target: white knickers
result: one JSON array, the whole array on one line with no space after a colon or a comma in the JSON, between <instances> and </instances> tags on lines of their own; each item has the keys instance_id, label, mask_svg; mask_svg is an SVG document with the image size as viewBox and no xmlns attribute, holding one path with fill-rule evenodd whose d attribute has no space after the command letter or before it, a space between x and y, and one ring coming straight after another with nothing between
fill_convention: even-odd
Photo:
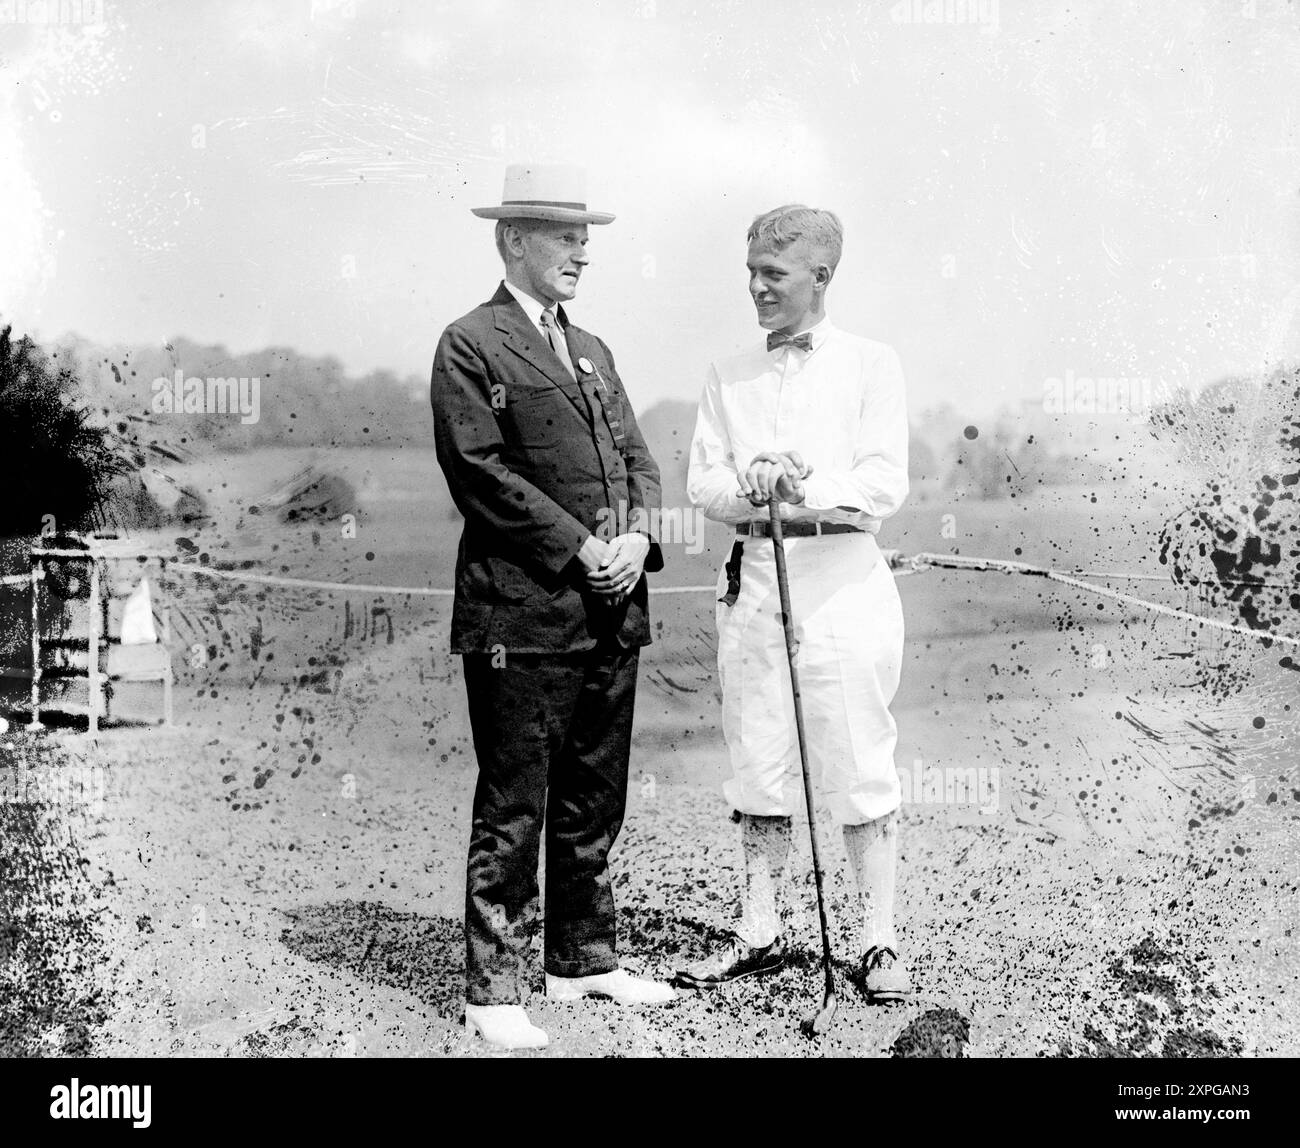
<instances>
[{"instance_id":1,"label":"white knickers","mask_svg":"<svg viewBox=\"0 0 1300 1148\"><path fill-rule=\"evenodd\" d=\"M887 815L901 805L901 790L893 759L897 727L888 709L899 682L904 632L901 604L892 574L872 534L858 532L784 540L798 652L796 659L813 785L840 824L858 824ZM723 698L723 729L733 772L723 791L735 810L754 815L793 815L803 811L802 778L772 539L746 536L744 541L740 594L734 606L717 603L718 658ZM718 580L719 599L727 590L725 568Z\"/></svg>"}]
</instances>

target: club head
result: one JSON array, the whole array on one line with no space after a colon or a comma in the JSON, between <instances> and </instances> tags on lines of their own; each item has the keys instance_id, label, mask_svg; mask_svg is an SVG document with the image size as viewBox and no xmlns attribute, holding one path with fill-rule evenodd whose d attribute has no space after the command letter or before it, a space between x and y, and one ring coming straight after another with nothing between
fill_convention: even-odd
<instances>
[{"instance_id":1,"label":"club head","mask_svg":"<svg viewBox=\"0 0 1300 1148\"><path fill-rule=\"evenodd\" d=\"M833 1024L838 1005L836 996L833 991L825 995L822 1006L818 1011L802 1020L800 1027L803 1034L811 1038L823 1037L830 1030Z\"/></svg>"}]
</instances>

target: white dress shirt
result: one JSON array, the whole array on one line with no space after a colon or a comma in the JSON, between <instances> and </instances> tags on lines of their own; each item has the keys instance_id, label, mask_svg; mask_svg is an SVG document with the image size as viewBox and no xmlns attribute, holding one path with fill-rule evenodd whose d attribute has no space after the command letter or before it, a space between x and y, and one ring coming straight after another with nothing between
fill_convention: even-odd
<instances>
[{"instance_id":1,"label":"white dress shirt","mask_svg":"<svg viewBox=\"0 0 1300 1148\"><path fill-rule=\"evenodd\" d=\"M809 330L813 346L806 352L788 345L768 352L765 342L752 350L712 363L708 370L691 449L687 486L688 497L708 518L732 524L769 517L766 506L754 507L739 491L739 475L760 452L796 450L814 471L803 483L805 499L801 505L783 508L783 518L853 524L873 534L901 505L907 493L908 428L903 374L898 356L891 346L843 332L825 318Z\"/></svg>"},{"instance_id":2,"label":"white dress shirt","mask_svg":"<svg viewBox=\"0 0 1300 1148\"><path fill-rule=\"evenodd\" d=\"M523 309L526 315L539 332L548 345L550 341L546 331L541 324L541 318L543 311L548 309L545 305L507 280L503 280L503 283ZM558 318L553 305L550 309L552 318L559 330Z\"/></svg>"}]
</instances>

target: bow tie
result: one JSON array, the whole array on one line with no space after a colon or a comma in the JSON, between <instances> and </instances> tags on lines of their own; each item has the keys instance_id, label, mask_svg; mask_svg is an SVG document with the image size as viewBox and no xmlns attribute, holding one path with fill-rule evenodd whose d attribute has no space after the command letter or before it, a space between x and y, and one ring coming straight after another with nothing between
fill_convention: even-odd
<instances>
[{"instance_id":1,"label":"bow tie","mask_svg":"<svg viewBox=\"0 0 1300 1148\"><path fill-rule=\"evenodd\" d=\"M766 341L768 352L776 350L784 346L789 345L807 352L811 350L812 344L811 334L807 332L794 336L790 336L775 332L769 332Z\"/></svg>"}]
</instances>

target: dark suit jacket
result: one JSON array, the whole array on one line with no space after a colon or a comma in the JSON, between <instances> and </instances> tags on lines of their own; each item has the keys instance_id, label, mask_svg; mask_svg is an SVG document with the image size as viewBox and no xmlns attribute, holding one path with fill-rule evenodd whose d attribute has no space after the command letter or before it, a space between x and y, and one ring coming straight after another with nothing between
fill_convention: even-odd
<instances>
[{"instance_id":1,"label":"dark suit jacket","mask_svg":"<svg viewBox=\"0 0 1300 1148\"><path fill-rule=\"evenodd\" d=\"M438 458L465 523L458 553L451 638L452 652L568 652L592 649L601 638L613 638L626 647L650 643L646 578L617 607L586 591L585 573L575 556L589 533L607 539L627 530L646 529L653 539L645 570L660 570L664 562L650 526L658 522L660 473L643 440L608 348L601 340L569 323L561 307L557 311L579 379L573 380L503 283L491 300L449 325L442 335L433 364L431 391ZM596 397L597 375L575 366L583 357L597 367L607 386L612 420ZM621 422L625 440L620 450L610 421Z\"/></svg>"}]
</instances>

